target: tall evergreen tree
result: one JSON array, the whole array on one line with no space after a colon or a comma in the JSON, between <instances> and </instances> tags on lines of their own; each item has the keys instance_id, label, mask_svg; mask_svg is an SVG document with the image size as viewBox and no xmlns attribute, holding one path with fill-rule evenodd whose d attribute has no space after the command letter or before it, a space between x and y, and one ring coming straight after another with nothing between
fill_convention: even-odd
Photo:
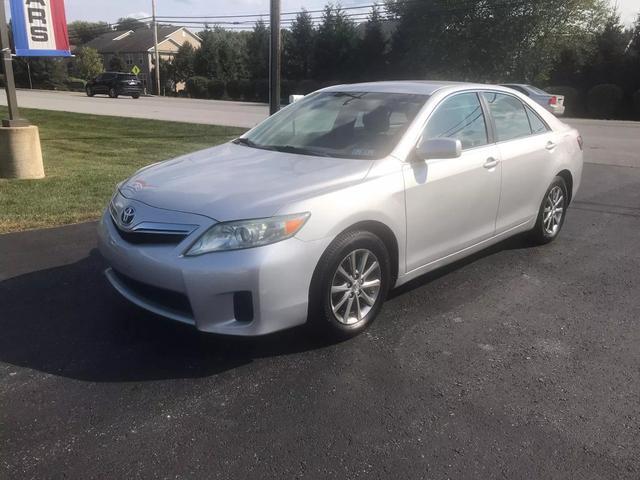
<instances>
[{"instance_id":1,"label":"tall evergreen tree","mask_svg":"<svg viewBox=\"0 0 640 480\"><path fill-rule=\"evenodd\" d=\"M173 60L173 65L174 63L176 81L183 82L194 75L194 68L196 51L190 43L186 42L181 46L180 46Z\"/></svg>"},{"instance_id":2,"label":"tall evergreen tree","mask_svg":"<svg viewBox=\"0 0 640 480\"><path fill-rule=\"evenodd\" d=\"M362 40L360 51L360 60L362 67L362 71L364 78L375 80L383 78L386 70L386 53L388 41L383 30L383 20L379 8L374 6L364 27L364 36Z\"/></svg>"},{"instance_id":3,"label":"tall evergreen tree","mask_svg":"<svg viewBox=\"0 0 640 480\"><path fill-rule=\"evenodd\" d=\"M288 78L297 80L309 78L311 74L311 59L316 34L311 15L304 8L296 17L291 26L289 34L283 37L284 49L283 61L285 76Z\"/></svg>"},{"instance_id":4,"label":"tall evergreen tree","mask_svg":"<svg viewBox=\"0 0 640 480\"><path fill-rule=\"evenodd\" d=\"M250 78L255 79L267 79L269 70L269 40L270 30L261 18L255 25L253 30L247 38L246 47L247 70Z\"/></svg>"},{"instance_id":5,"label":"tall evergreen tree","mask_svg":"<svg viewBox=\"0 0 640 480\"><path fill-rule=\"evenodd\" d=\"M354 23L339 6L327 5L324 10L322 22L318 29L314 50L314 61L313 70L315 79L347 81L353 78L356 74L358 66L355 61L359 42L359 38Z\"/></svg>"}]
</instances>

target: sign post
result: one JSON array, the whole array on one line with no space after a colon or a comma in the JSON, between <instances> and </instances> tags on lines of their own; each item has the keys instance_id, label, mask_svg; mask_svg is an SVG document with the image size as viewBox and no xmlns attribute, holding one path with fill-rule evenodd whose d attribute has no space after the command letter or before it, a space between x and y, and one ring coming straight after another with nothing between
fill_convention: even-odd
<instances>
[{"instance_id":1,"label":"sign post","mask_svg":"<svg viewBox=\"0 0 640 480\"><path fill-rule=\"evenodd\" d=\"M29 125L27 121L19 118L16 92L10 44L4 2L0 6L0 47L2 51L2 60L5 77L5 88L6 92L9 118L2 119L2 127L9 127L24 126Z\"/></svg>"},{"instance_id":2,"label":"sign post","mask_svg":"<svg viewBox=\"0 0 640 480\"><path fill-rule=\"evenodd\" d=\"M29 179L44 178L44 172L38 128L19 118L17 100L4 1L0 5L0 45L5 74L9 119L3 119L0 129L0 177ZM67 57L71 56L65 15L64 0L10 0L12 19L12 28L16 56L44 56Z\"/></svg>"},{"instance_id":3,"label":"sign post","mask_svg":"<svg viewBox=\"0 0 640 480\"><path fill-rule=\"evenodd\" d=\"M270 93L269 98L270 102L270 115L276 113L280 108L281 65L281 31L280 33L281 17L280 0L271 0L270 19L270 72L269 79Z\"/></svg>"}]
</instances>

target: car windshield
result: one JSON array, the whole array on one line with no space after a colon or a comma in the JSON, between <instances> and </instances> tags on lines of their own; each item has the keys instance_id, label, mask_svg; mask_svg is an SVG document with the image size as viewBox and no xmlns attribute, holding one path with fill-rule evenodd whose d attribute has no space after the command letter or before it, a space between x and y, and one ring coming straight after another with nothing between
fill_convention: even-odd
<instances>
[{"instance_id":1,"label":"car windshield","mask_svg":"<svg viewBox=\"0 0 640 480\"><path fill-rule=\"evenodd\" d=\"M131 74L119 74L118 77L119 80L137 80L137 78L135 75Z\"/></svg>"},{"instance_id":2,"label":"car windshield","mask_svg":"<svg viewBox=\"0 0 640 480\"><path fill-rule=\"evenodd\" d=\"M426 95L370 92L319 92L295 103L279 114L268 119L237 142L251 147L310 155L344 158L356 158L375 159L384 157L391 152L428 98Z\"/></svg>"}]
</instances>

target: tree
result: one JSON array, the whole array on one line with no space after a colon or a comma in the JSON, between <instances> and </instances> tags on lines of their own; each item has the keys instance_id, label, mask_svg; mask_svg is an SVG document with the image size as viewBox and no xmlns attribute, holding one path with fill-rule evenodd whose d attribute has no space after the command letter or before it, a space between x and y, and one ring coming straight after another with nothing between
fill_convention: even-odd
<instances>
[{"instance_id":1,"label":"tree","mask_svg":"<svg viewBox=\"0 0 640 480\"><path fill-rule=\"evenodd\" d=\"M620 21L620 16L614 11L608 17L604 23L604 29L594 37L594 49L592 54L588 60L585 69L585 80L587 85L592 86L598 84L611 83L626 87L627 82L631 79L626 78L624 69L625 57L625 53L631 39L631 31L625 31L624 25Z\"/></svg>"},{"instance_id":2,"label":"tree","mask_svg":"<svg viewBox=\"0 0 640 480\"><path fill-rule=\"evenodd\" d=\"M386 5L397 22L392 48L395 71L400 71L402 76L438 78L499 82L508 79L529 82L545 82L561 51L586 42L600 27L601 21L610 7L605 0L538 0L534 2L506 2L502 0L486 0L482 2L463 2L452 0L409 2L392 0Z\"/></svg>"},{"instance_id":3,"label":"tree","mask_svg":"<svg viewBox=\"0 0 640 480\"><path fill-rule=\"evenodd\" d=\"M176 81L183 82L194 75L194 66L196 49L188 42L186 42L181 46L180 46L173 60L175 72Z\"/></svg>"},{"instance_id":4,"label":"tree","mask_svg":"<svg viewBox=\"0 0 640 480\"><path fill-rule=\"evenodd\" d=\"M81 47L75 51L75 58L74 67L78 77L87 80L95 77L104 71L103 61L97 50L89 47Z\"/></svg>"},{"instance_id":5,"label":"tree","mask_svg":"<svg viewBox=\"0 0 640 480\"><path fill-rule=\"evenodd\" d=\"M327 5L324 10L322 22L318 29L314 51L314 77L318 79L345 80L352 79L357 68L355 61L355 54L357 50L359 38L354 23L339 6Z\"/></svg>"},{"instance_id":6,"label":"tree","mask_svg":"<svg viewBox=\"0 0 640 480\"><path fill-rule=\"evenodd\" d=\"M388 41L383 31L382 18L378 7L374 6L364 27L365 31L360 50L360 62L362 66L361 72L364 78L375 80L383 78L385 71L385 59Z\"/></svg>"},{"instance_id":7,"label":"tree","mask_svg":"<svg viewBox=\"0 0 640 480\"><path fill-rule=\"evenodd\" d=\"M194 55L194 71L195 75L210 78L214 78L216 74L216 55L215 38L212 30L207 29L200 33L201 43Z\"/></svg>"},{"instance_id":8,"label":"tree","mask_svg":"<svg viewBox=\"0 0 640 480\"><path fill-rule=\"evenodd\" d=\"M283 36L283 67L286 78L298 80L311 77L311 57L314 45L316 33L311 15L307 11L303 9L296 17L291 26L290 32Z\"/></svg>"},{"instance_id":9,"label":"tree","mask_svg":"<svg viewBox=\"0 0 640 480\"><path fill-rule=\"evenodd\" d=\"M66 89L64 83L68 76L65 62L61 58L43 57L16 57L13 62L16 85L25 88L29 88L32 84L34 88L53 89Z\"/></svg>"},{"instance_id":10,"label":"tree","mask_svg":"<svg viewBox=\"0 0 640 480\"><path fill-rule=\"evenodd\" d=\"M119 72L123 72L126 70L126 66L124 61L121 56L117 53L109 60L109 62L108 67L110 71Z\"/></svg>"},{"instance_id":11,"label":"tree","mask_svg":"<svg viewBox=\"0 0 640 480\"><path fill-rule=\"evenodd\" d=\"M74 21L68 24L68 31L70 42L75 45L80 46L85 44L95 38L110 31L109 25L105 22Z\"/></svg>"},{"instance_id":12,"label":"tree","mask_svg":"<svg viewBox=\"0 0 640 480\"><path fill-rule=\"evenodd\" d=\"M147 24L135 18L131 17L124 17L119 19L116 26L116 30L121 31L136 30L144 28L148 28Z\"/></svg>"},{"instance_id":13,"label":"tree","mask_svg":"<svg viewBox=\"0 0 640 480\"><path fill-rule=\"evenodd\" d=\"M264 79L268 78L269 64L269 50L270 30L261 18L254 26L253 30L249 35L246 42L246 50L247 72L250 78L255 79Z\"/></svg>"}]
</instances>

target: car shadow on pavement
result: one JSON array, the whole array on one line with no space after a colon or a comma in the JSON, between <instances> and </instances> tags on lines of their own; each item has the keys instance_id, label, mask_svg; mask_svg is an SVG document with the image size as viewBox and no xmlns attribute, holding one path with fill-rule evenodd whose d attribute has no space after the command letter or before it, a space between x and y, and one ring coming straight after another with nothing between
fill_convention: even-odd
<instances>
[{"instance_id":1,"label":"car shadow on pavement","mask_svg":"<svg viewBox=\"0 0 640 480\"><path fill-rule=\"evenodd\" d=\"M257 358L283 355L325 347L327 343L314 338L301 329L294 329L257 339L229 337L201 333L191 327L166 320L137 308L118 296L108 284L102 273L106 265L94 249L89 256L73 264L25 274L0 282L0 362L28 368L47 373L85 381L104 382L138 381L177 378L188 378L214 375L246 364Z\"/></svg>"},{"instance_id":2,"label":"car shadow on pavement","mask_svg":"<svg viewBox=\"0 0 640 480\"><path fill-rule=\"evenodd\" d=\"M302 327L258 338L236 338L202 333L189 326L169 321L131 305L114 292L102 274L105 265L97 250L92 250L89 256L72 264L23 274L0 282L0 362L27 368L46 373L85 381L102 382L142 381L176 378L194 378L215 375L251 363L254 359L292 354L331 346L329 341L310 334ZM448 266L418 278L391 292L390 299L402 295L479 259L506 249L527 248L529 244L521 237L515 237Z\"/></svg>"}]
</instances>

